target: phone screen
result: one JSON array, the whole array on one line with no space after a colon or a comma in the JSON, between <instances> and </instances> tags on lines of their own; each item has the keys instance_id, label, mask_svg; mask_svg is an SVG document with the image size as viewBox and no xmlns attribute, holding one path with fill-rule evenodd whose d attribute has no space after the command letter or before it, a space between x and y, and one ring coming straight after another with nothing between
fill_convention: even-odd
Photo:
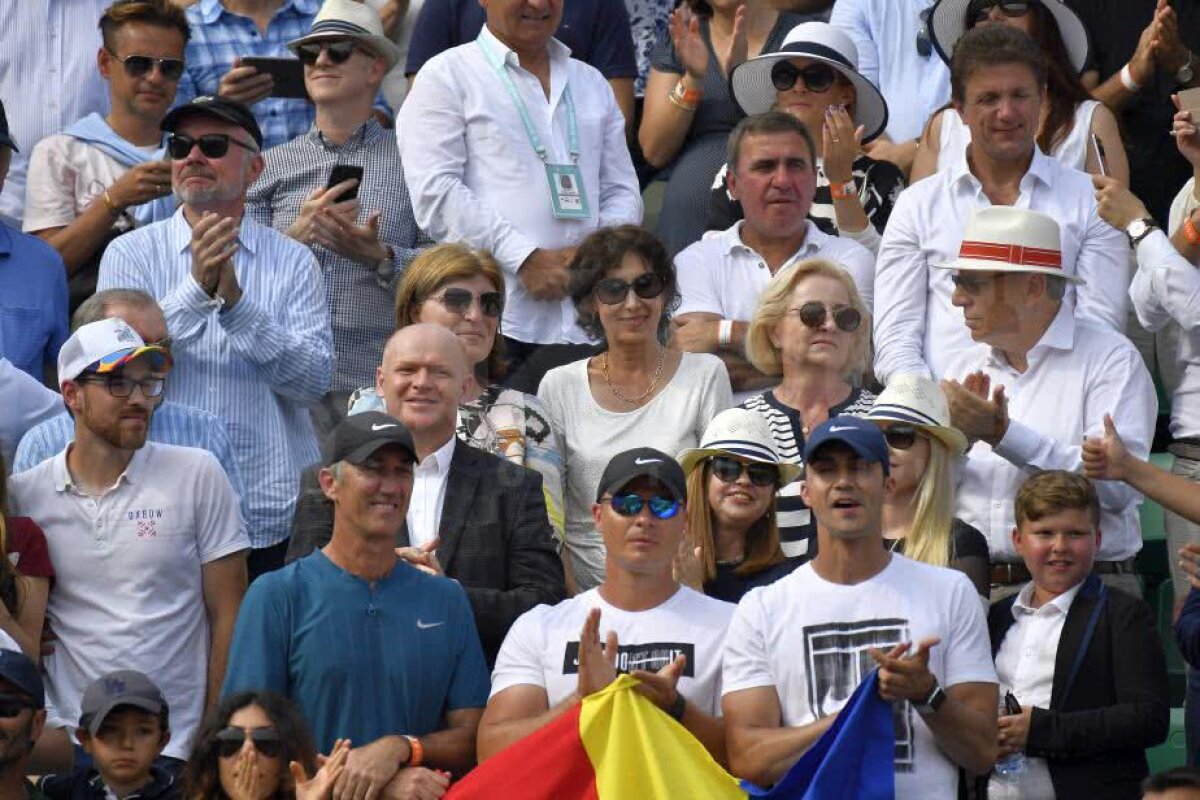
<instances>
[{"instance_id":1,"label":"phone screen","mask_svg":"<svg viewBox=\"0 0 1200 800\"><path fill-rule=\"evenodd\" d=\"M336 185L352 178L357 179L358 183L335 198L335 202L345 202L357 197L364 171L364 167L353 165L334 165L331 170L326 188L331 188Z\"/></svg>"},{"instance_id":2,"label":"phone screen","mask_svg":"<svg viewBox=\"0 0 1200 800\"><path fill-rule=\"evenodd\" d=\"M1102 143L1097 135L1091 133L1090 138L1091 144L1095 152L1099 170L1101 175L1107 177L1109 174L1106 159L1106 154Z\"/></svg>"}]
</instances>

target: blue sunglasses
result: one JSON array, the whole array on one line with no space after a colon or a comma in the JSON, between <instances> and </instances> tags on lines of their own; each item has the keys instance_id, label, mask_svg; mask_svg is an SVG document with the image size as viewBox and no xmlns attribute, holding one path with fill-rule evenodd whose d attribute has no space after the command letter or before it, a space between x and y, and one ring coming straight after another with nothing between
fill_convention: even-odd
<instances>
[{"instance_id":1,"label":"blue sunglasses","mask_svg":"<svg viewBox=\"0 0 1200 800\"><path fill-rule=\"evenodd\" d=\"M651 514L658 519L668 519L674 517L680 509L680 501L664 496L656 495L646 500L637 494L630 493L612 496L610 503L615 512L623 516L631 517L639 514L643 507L648 504Z\"/></svg>"}]
</instances>

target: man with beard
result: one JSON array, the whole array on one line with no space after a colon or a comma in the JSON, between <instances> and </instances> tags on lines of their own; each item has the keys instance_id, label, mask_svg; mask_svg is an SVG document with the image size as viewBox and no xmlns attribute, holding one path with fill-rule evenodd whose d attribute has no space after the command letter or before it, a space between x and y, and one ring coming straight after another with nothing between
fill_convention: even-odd
<instances>
[{"instance_id":1,"label":"man with beard","mask_svg":"<svg viewBox=\"0 0 1200 800\"><path fill-rule=\"evenodd\" d=\"M102 675L118 669L135 669L148 675L162 689L172 709L173 737L163 754L183 762L207 702L216 701L224 675L230 639L246 583L245 551L248 547L234 491L216 459L205 451L147 442L148 423L173 362L159 345L147 345L124 320L110 318L79 327L59 352L58 369L63 399L75 421L74 439L59 455L11 479L9 488L16 513L33 518L44 531L57 576L47 603L47 621L58 637L54 653L46 658L50 728L65 728L76 724L85 687ZM59 753L69 741L62 730L46 734L59 741Z\"/></svg>"},{"instance_id":2,"label":"man with beard","mask_svg":"<svg viewBox=\"0 0 1200 800\"><path fill-rule=\"evenodd\" d=\"M0 715L0 797L9 798L27 797L31 800L38 800L45 796L26 781L27 767L34 742L40 737L46 718L43 683L35 663L18 650L0 649L0 711L5 712Z\"/></svg>"}]
</instances>

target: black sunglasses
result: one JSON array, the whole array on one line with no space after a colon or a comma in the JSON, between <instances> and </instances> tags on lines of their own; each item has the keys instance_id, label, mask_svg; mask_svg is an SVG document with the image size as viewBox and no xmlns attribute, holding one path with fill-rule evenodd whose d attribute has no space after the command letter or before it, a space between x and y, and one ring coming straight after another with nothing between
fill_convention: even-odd
<instances>
[{"instance_id":1,"label":"black sunglasses","mask_svg":"<svg viewBox=\"0 0 1200 800\"><path fill-rule=\"evenodd\" d=\"M477 296L482 314L490 318L499 318L503 312L505 301L505 296L502 292L496 291L486 292L476 295L469 290L461 288L448 288L435 298L449 311L456 314L463 315L468 313Z\"/></svg>"},{"instance_id":2,"label":"black sunglasses","mask_svg":"<svg viewBox=\"0 0 1200 800\"><path fill-rule=\"evenodd\" d=\"M206 158L216 159L224 157L228 152L230 143L235 144L251 152L257 153L258 149L226 134L218 133L205 134L198 137L194 137L178 133L170 133L167 142L167 149L170 157L177 160L186 158L195 146L199 146L201 152Z\"/></svg>"},{"instance_id":3,"label":"black sunglasses","mask_svg":"<svg viewBox=\"0 0 1200 800\"><path fill-rule=\"evenodd\" d=\"M803 324L810 329L819 329L824 323L830 313L836 327L843 332L853 332L860 326L862 318L860 312L852 307L843 307L831 309L817 301L810 301L803 304L798 308L789 309L789 313L796 313Z\"/></svg>"},{"instance_id":4,"label":"black sunglasses","mask_svg":"<svg viewBox=\"0 0 1200 800\"><path fill-rule=\"evenodd\" d=\"M915 426L905 423L893 423L883 431L884 437L889 447L899 450L906 450L911 448L920 433Z\"/></svg>"},{"instance_id":5,"label":"black sunglasses","mask_svg":"<svg viewBox=\"0 0 1200 800\"><path fill-rule=\"evenodd\" d=\"M640 495L633 493L614 495L610 500L610 504L614 511L621 516L632 517L640 513L644 506L648 506L651 514L658 519L668 519L674 517L680 509L680 502L667 496L656 495L644 500Z\"/></svg>"},{"instance_id":6,"label":"black sunglasses","mask_svg":"<svg viewBox=\"0 0 1200 800\"><path fill-rule=\"evenodd\" d=\"M958 273L951 276L951 280L954 286L969 295L976 296L982 291L984 287L996 280L998 276L986 276L972 275L964 273Z\"/></svg>"},{"instance_id":7,"label":"black sunglasses","mask_svg":"<svg viewBox=\"0 0 1200 800\"><path fill-rule=\"evenodd\" d=\"M608 278L599 282L595 289L595 294L598 300L607 305L616 305L625 301L631 288L638 297L645 299L652 299L662 294L665 288L665 283L662 277L656 273L648 272L638 277L631 283L618 278Z\"/></svg>"},{"instance_id":8,"label":"black sunglasses","mask_svg":"<svg viewBox=\"0 0 1200 800\"><path fill-rule=\"evenodd\" d=\"M126 75L132 78L140 78L148 74L156 67L165 80L174 82L179 80L183 73L185 65L183 60L172 58L158 58L141 55L130 55L123 58L105 47L111 56L122 64Z\"/></svg>"},{"instance_id":9,"label":"black sunglasses","mask_svg":"<svg viewBox=\"0 0 1200 800\"><path fill-rule=\"evenodd\" d=\"M715 456L710 461L712 474L725 483L735 483L745 472L753 486L764 487L777 484L779 480L779 471L774 465L759 463L744 463L736 459L724 456Z\"/></svg>"},{"instance_id":10,"label":"black sunglasses","mask_svg":"<svg viewBox=\"0 0 1200 800\"><path fill-rule=\"evenodd\" d=\"M282 745L278 730L273 727L258 728L248 731L240 727L230 726L218 732L216 738L218 752L221 757L231 757L241 750L248 736L251 740L256 750L264 756L270 758L276 757L282 752Z\"/></svg>"},{"instance_id":11,"label":"black sunglasses","mask_svg":"<svg viewBox=\"0 0 1200 800\"><path fill-rule=\"evenodd\" d=\"M1004 16L1011 18L1019 18L1029 13L1033 4L1025 0L974 0L968 7L966 18L969 25L976 25L987 20L991 9L998 7Z\"/></svg>"},{"instance_id":12,"label":"black sunglasses","mask_svg":"<svg viewBox=\"0 0 1200 800\"><path fill-rule=\"evenodd\" d=\"M932 7L920 11L919 18L919 22L916 34L916 48L919 55L923 58L927 58L931 56L933 48L929 30L929 23L932 12Z\"/></svg>"},{"instance_id":13,"label":"black sunglasses","mask_svg":"<svg viewBox=\"0 0 1200 800\"><path fill-rule=\"evenodd\" d=\"M33 704L30 700L15 694L0 694L0 718L7 719L11 719L17 717L25 710L34 708Z\"/></svg>"},{"instance_id":14,"label":"black sunglasses","mask_svg":"<svg viewBox=\"0 0 1200 800\"><path fill-rule=\"evenodd\" d=\"M76 383L89 383L103 385L111 396L118 398L131 397L135 386L140 388L143 395L148 398L155 398L162 394L166 380L161 377L146 378L137 380L121 376L107 375L93 375L91 376L82 376L76 379Z\"/></svg>"},{"instance_id":15,"label":"black sunglasses","mask_svg":"<svg viewBox=\"0 0 1200 800\"><path fill-rule=\"evenodd\" d=\"M348 40L326 41L305 43L296 48L297 57L305 66L314 66L323 49L327 51L329 59L333 64L342 64L348 60L356 48L356 43Z\"/></svg>"},{"instance_id":16,"label":"black sunglasses","mask_svg":"<svg viewBox=\"0 0 1200 800\"><path fill-rule=\"evenodd\" d=\"M829 90L836 79L836 71L828 65L823 63L814 63L800 69L787 60L780 60L771 68L771 80L775 89L779 91L791 90L799 78L807 90L816 93L823 93Z\"/></svg>"}]
</instances>

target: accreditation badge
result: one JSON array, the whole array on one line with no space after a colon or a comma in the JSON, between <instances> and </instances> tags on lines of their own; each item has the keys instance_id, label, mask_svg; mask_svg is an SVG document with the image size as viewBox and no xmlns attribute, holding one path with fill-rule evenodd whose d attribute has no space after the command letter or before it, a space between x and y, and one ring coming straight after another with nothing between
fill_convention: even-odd
<instances>
[{"instance_id":1,"label":"accreditation badge","mask_svg":"<svg viewBox=\"0 0 1200 800\"><path fill-rule=\"evenodd\" d=\"M579 167L574 164L547 164L545 166L554 216L561 219L586 219L590 217L590 213Z\"/></svg>"}]
</instances>

